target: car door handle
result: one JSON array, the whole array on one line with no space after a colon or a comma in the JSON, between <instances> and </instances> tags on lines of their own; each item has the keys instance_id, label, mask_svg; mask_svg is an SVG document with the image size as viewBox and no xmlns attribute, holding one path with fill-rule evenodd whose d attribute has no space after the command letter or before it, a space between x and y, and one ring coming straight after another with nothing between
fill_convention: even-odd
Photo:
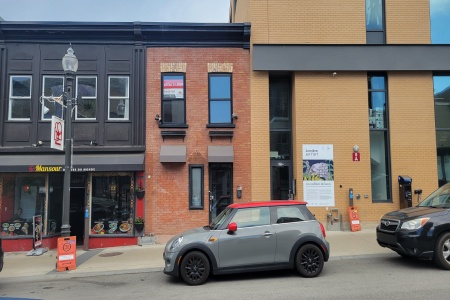
<instances>
[{"instance_id":1,"label":"car door handle","mask_svg":"<svg viewBox=\"0 0 450 300\"><path fill-rule=\"evenodd\" d=\"M269 237L274 234L274 233L266 231L266 233L265 231L263 235L266 237Z\"/></svg>"}]
</instances>

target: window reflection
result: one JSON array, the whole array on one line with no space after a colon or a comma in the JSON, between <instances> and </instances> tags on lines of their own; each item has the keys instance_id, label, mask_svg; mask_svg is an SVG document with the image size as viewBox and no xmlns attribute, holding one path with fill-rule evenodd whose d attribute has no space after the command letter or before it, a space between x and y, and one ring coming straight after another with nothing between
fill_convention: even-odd
<instances>
[{"instance_id":1,"label":"window reflection","mask_svg":"<svg viewBox=\"0 0 450 300\"><path fill-rule=\"evenodd\" d=\"M91 234L132 234L132 205L130 193L131 176L92 176L92 191L91 222Z\"/></svg>"}]
</instances>

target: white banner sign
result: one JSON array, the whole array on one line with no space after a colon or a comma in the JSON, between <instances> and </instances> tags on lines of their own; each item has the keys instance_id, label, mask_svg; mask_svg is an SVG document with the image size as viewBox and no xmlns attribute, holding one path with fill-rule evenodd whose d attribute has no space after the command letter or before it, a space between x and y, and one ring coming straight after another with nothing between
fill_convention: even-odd
<instances>
[{"instance_id":1,"label":"white banner sign","mask_svg":"<svg viewBox=\"0 0 450 300\"><path fill-rule=\"evenodd\" d=\"M309 206L335 206L334 187L334 168L333 145L327 144L316 144L312 145L306 144L303 147L303 191L304 195L303 200L307 202Z\"/></svg>"},{"instance_id":2,"label":"white banner sign","mask_svg":"<svg viewBox=\"0 0 450 300\"><path fill-rule=\"evenodd\" d=\"M64 149L64 120L61 119L53 115L52 117L51 132L51 148L63 151Z\"/></svg>"}]
</instances>

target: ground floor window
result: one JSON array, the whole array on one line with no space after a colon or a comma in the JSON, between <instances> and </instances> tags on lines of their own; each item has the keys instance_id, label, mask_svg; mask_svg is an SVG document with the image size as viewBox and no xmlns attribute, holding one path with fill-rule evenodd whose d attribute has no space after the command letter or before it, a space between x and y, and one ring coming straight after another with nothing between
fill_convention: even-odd
<instances>
[{"instance_id":1,"label":"ground floor window","mask_svg":"<svg viewBox=\"0 0 450 300\"><path fill-rule=\"evenodd\" d=\"M91 229L90 234L132 234L133 214L133 200L130 191L133 183L131 174L94 174L92 177L92 184L91 221Z\"/></svg>"},{"instance_id":2,"label":"ground floor window","mask_svg":"<svg viewBox=\"0 0 450 300\"><path fill-rule=\"evenodd\" d=\"M42 220L46 220L47 216L47 208L49 204L47 195L49 190L47 175L35 174L3 174L0 179L1 185L0 217L1 225L1 234L3 237L8 236L31 236L33 233L33 216L42 216ZM45 221L43 231L46 235L53 227L56 231L56 220L53 220L51 224Z\"/></svg>"}]
</instances>

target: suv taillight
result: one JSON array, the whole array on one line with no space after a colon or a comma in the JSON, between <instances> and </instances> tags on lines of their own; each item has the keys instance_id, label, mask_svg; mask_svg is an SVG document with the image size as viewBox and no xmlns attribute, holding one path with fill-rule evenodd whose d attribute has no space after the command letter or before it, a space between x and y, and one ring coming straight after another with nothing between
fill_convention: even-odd
<instances>
[{"instance_id":1,"label":"suv taillight","mask_svg":"<svg viewBox=\"0 0 450 300\"><path fill-rule=\"evenodd\" d=\"M324 237L325 238L326 238L326 234L325 229L322 223L319 222L320 228Z\"/></svg>"}]
</instances>

